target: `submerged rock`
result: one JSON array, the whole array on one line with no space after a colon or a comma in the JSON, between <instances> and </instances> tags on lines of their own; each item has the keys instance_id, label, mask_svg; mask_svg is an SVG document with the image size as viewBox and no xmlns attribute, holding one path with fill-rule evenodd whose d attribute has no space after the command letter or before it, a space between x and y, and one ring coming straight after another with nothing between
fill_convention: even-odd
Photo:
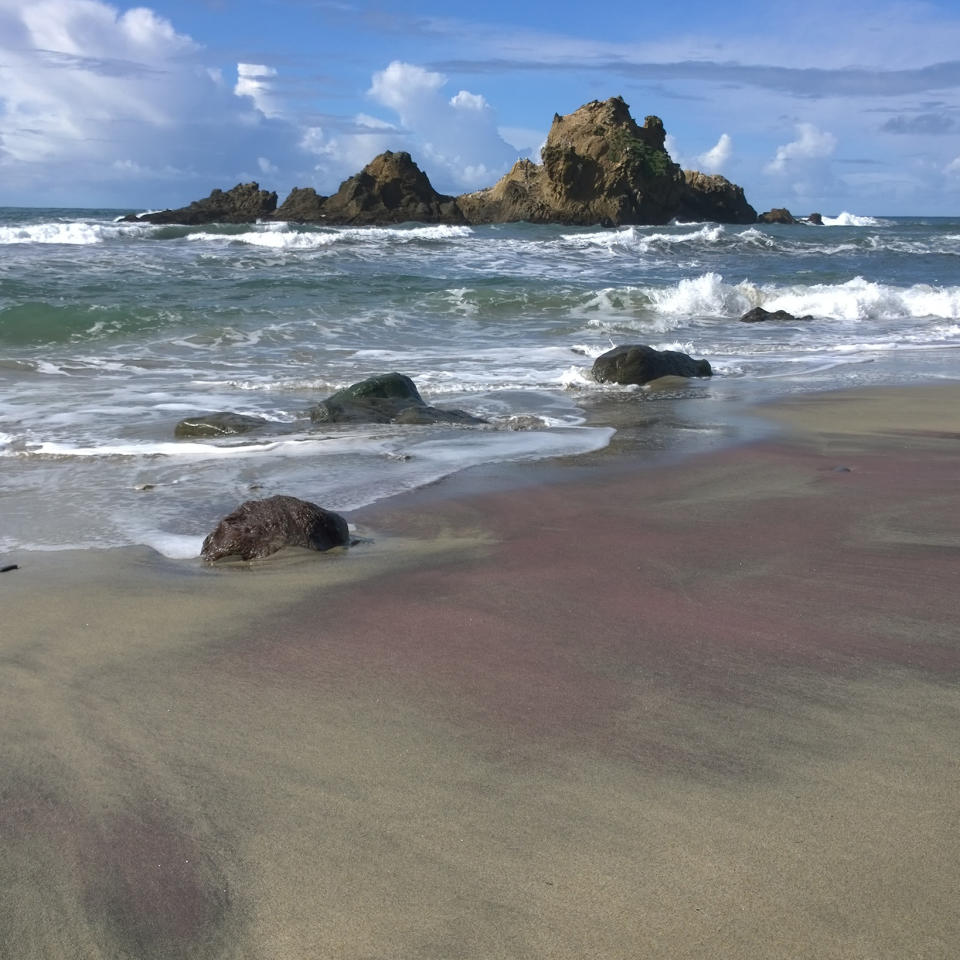
<instances>
[{"instance_id":1,"label":"submerged rock","mask_svg":"<svg viewBox=\"0 0 960 960\"><path fill-rule=\"evenodd\" d=\"M216 222L225 223L252 223L263 218L268 218L274 213L277 203L277 193L261 190L257 181L238 185L227 191L215 189L207 198L193 202L187 207L124 217L123 222L142 222L154 224L169 224L198 225Z\"/></svg>"},{"instance_id":2,"label":"submerged rock","mask_svg":"<svg viewBox=\"0 0 960 960\"><path fill-rule=\"evenodd\" d=\"M665 376L694 377L712 377L712 370L708 361L695 359L684 353L676 351L658 351L648 345L622 345L603 354L594 361L591 374L598 383L611 382L621 384L643 384Z\"/></svg>"},{"instance_id":3,"label":"submerged rock","mask_svg":"<svg viewBox=\"0 0 960 960\"><path fill-rule=\"evenodd\" d=\"M316 422L341 423L394 423L417 424L449 423L460 424L481 424L487 421L457 409L443 409L428 405L421 397L412 379L402 374L395 372L372 377L338 391L311 409L310 418Z\"/></svg>"},{"instance_id":4,"label":"submerged rock","mask_svg":"<svg viewBox=\"0 0 960 960\"><path fill-rule=\"evenodd\" d=\"M752 309L739 318L741 322L752 323L772 321L781 322L793 322L810 321L814 319L811 315L806 315L802 317L798 317L784 310L768 311L759 306Z\"/></svg>"},{"instance_id":5,"label":"submerged rock","mask_svg":"<svg viewBox=\"0 0 960 960\"><path fill-rule=\"evenodd\" d=\"M221 411L185 418L178 422L174 430L175 436L181 438L204 437L215 437L242 434L259 428L268 422L265 418L240 414L228 411Z\"/></svg>"},{"instance_id":6,"label":"submerged rock","mask_svg":"<svg viewBox=\"0 0 960 960\"><path fill-rule=\"evenodd\" d=\"M229 556L236 556L248 560L266 557L286 546L295 546L320 551L349 545L350 537L346 520L338 514L326 510L311 502L288 496L277 495L266 499L246 501L230 514L223 518L215 529L204 540L200 556L211 562Z\"/></svg>"}]
</instances>

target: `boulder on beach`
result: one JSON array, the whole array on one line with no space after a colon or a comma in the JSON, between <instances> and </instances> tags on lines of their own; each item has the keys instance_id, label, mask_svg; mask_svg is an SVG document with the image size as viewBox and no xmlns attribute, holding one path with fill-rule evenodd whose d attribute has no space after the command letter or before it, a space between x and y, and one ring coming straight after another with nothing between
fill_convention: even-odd
<instances>
[{"instance_id":1,"label":"boulder on beach","mask_svg":"<svg viewBox=\"0 0 960 960\"><path fill-rule=\"evenodd\" d=\"M259 428L268 422L265 418L226 411L219 411L185 418L178 422L174 429L175 436L181 438L207 438L243 434Z\"/></svg>"},{"instance_id":2,"label":"boulder on beach","mask_svg":"<svg viewBox=\"0 0 960 960\"><path fill-rule=\"evenodd\" d=\"M261 190L257 181L238 185L227 191L216 189L206 198L191 203L187 207L124 217L123 222L141 222L155 224L201 225L215 222L226 223L252 223L272 216L277 206L277 195L275 191Z\"/></svg>"},{"instance_id":3,"label":"boulder on beach","mask_svg":"<svg viewBox=\"0 0 960 960\"><path fill-rule=\"evenodd\" d=\"M225 557L237 557L248 560L266 557L287 546L300 547L320 551L349 545L350 537L346 520L338 514L324 509L313 503L288 496L279 495L264 499L247 501L221 520L217 527L205 538L201 551L201 558L212 562Z\"/></svg>"},{"instance_id":4,"label":"boulder on beach","mask_svg":"<svg viewBox=\"0 0 960 960\"><path fill-rule=\"evenodd\" d=\"M309 410L313 422L338 423L390 423L423 424L447 423L469 425L487 423L483 419L457 409L446 409L430 406L423 400L412 379L400 373L393 372L372 377L336 392Z\"/></svg>"},{"instance_id":5,"label":"boulder on beach","mask_svg":"<svg viewBox=\"0 0 960 960\"><path fill-rule=\"evenodd\" d=\"M644 384L668 375L688 378L713 376L709 361L695 359L684 353L676 351L659 351L647 345L621 345L603 354L595 360L591 372L592 378L601 383L610 382L620 384Z\"/></svg>"},{"instance_id":6,"label":"boulder on beach","mask_svg":"<svg viewBox=\"0 0 960 960\"><path fill-rule=\"evenodd\" d=\"M752 323L772 321L779 322L791 322L810 321L814 318L810 315L798 317L784 310L768 311L763 308L758 306L750 310L739 318L741 322Z\"/></svg>"}]
</instances>

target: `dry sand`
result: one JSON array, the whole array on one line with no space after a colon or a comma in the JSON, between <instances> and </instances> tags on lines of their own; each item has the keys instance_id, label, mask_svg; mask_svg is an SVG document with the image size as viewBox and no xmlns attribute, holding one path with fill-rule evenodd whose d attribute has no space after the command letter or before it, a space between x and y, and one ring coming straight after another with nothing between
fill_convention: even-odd
<instances>
[{"instance_id":1,"label":"dry sand","mask_svg":"<svg viewBox=\"0 0 960 960\"><path fill-rule=\"evenodd\" d=\"M0 958L478 958L954 958L960 954L960 441L960 387L807 397L771 411L792 433L651 470L623 461L562 474L538 467L547 484L477 493L467 478L443 486L470 494L394 500L358 517L376 541L339 556L293 555L244 568L205 570L144 551L16 557L22 568L0 576L4 618L0 646Z\"/></svg>"}]
</instances>

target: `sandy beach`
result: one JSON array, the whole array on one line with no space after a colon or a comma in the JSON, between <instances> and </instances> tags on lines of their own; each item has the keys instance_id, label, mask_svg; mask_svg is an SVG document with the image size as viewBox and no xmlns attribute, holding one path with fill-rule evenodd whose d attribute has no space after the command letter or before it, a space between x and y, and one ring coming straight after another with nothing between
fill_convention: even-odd
<instances>
[{"instance_id":1,"label":"sandy beach","mask_svg":"<svg viewBox=\"0 0 960 960\"><path fill-rule=\"evenodd\" d=\"M960 491L960 385L809 395L762 411L782 433L650 468L623 452L462 476L348 517L373 541L335 555L290 554L260 563L209 569L138 550L8 556L20 568L1 575L0 958L380 958L384 960L534 958L953 958L960 954Z\"/></svg>"}]
</instances>

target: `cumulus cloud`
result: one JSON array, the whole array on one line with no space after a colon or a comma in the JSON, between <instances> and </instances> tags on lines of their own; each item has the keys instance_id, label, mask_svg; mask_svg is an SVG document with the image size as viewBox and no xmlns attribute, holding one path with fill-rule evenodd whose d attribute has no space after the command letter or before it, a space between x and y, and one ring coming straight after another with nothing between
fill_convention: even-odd
<instances>
[{"instance_id":1,"label":"cumulus cloud","mask_svg":"<svg viewBox=\"0 0 960 960\"><path fill-rule=\"evenodd\" d=\"M277 75L276 69L266 65L244 63L237 63L237 81L234 87L234 94L239 97L248 97L259 112L268 117L280 116L281 111L279 101L273 91L271 82Z\"/></svg>"},{"instance_id":2,"label":"cumulus cloud","mask_svg":"<svg viewBox=\"0 0 960 960\"><path fill-rule=\"evenodd\" d=\"M508 169L517 156L517 149L505 141L497 128L495 113L483 95L461 90L448 98L444 91L448 81L443 74L409 63L394 61L383 70L375 73L368 93L371 98L396 112L403 128L408 131L406 147L418 158L438 187L446 189L464 190L487 186Z\"/></svg>"},{"instance_id":3,"label":"cumulus cloud","mask_svg":"<svg viewBox=\"0 0 960 960\"><path fill-rule=\"evenodd\" d=\"M721 173L729 161L732 155L732 138L726 133L722 133L716 145L697 157L698 169L706 173Z\"/></svg>"},{"instance_id":4,"label":"cumulus cloud","mask_svg":"<svg viewBox=\"0 0 960 960\"><path fill-rule=\"evenodd\" d=\"M798 135L797 139L787 144L778 147L774 158L766 167L767 173L788 173L792 168L805 165L810 161L822 160L829 157L834 153L837 143L836 137L831 133L819 129L812 123L799 123L796 128Z\"/></svg>"},{"instance_id":5,"label":"cumulus cloud","mask_svg":"<svg viewBox=\"0 0 960 960\"><path fill-rule=\"evenodd\" d=\"M205 187L256 174L266 136L274 165L288 167L298 153L299 132L275 119L280 109L268 83L275 74L269 66L239 64L235 88L224 81L221 68L203 64L203 49L190 37L177 31L170 21L143 7L124 11L99 0L0 0L0 116L3 120L0 180L5 202L75 202L78 196L94 197L100 203L181 202L195 197L198 183Z\"/></svg>"},{"instance_id":6,"label":"cumulus cloud","mask_svg":"<svg viewBox=\"0 0 960 960\"><path fill-rule=\"evenodd\" d=\"M945 167L944 172L949 175L960 175L960 154Z\"/></svg>"}]
</instances>

